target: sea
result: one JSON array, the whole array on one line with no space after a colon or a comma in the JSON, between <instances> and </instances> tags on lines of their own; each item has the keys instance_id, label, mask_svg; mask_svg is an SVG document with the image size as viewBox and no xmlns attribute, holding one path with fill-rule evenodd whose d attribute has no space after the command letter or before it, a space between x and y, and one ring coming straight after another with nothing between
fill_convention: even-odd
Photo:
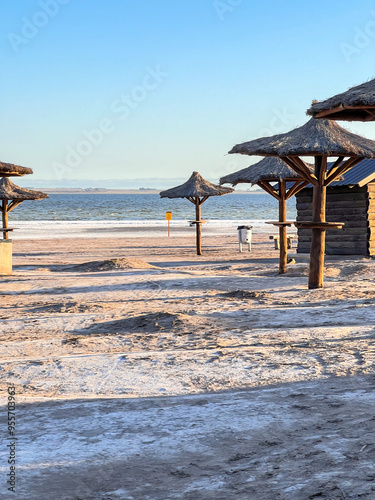
<instances>
[{"instance_id":1,"label":"sea","mask_svg":"<svg viewBox=\"0 0 375 500\"><path fill-rule=\"evenodd\" d=\"M25 201L9 214L9 226L14 228L11 239L70 237L121 237L125 235L129 237L140 236L147 231L153 230L164 235L166 226L166 211L172 211L171 229L175 235L189 226L189 221L195 219L195 207L187 199L170 199L162 198L157 194L127 194L76 193L72 194L51 194L48 199L36 201ZM226 234L233 234L239 225L249 225L255 230L270 232L270 227L264 224L265 220L278 220L278 201L265 193L252 192L241 194L233 194L209 198L202 206L202 219L206 221L204 231ZM288 219L293 220L296 216L295 199L292 199L288 204Z\"/></svg>"}]
</instances>

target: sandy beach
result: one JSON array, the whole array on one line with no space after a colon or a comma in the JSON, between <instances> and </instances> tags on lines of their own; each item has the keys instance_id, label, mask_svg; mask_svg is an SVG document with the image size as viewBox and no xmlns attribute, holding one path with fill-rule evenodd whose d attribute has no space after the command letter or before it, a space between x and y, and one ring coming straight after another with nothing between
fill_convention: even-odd
<instances>
[{"instance_id":1,"label":"sandy beach","mask_svg":"<svg viewBox=\"0 0 375 500\"><path fill-rule=\"evenodd\" d=\"M374 262L368 259L327 257L325 289L307 290L307 256L289 253L295 261L284 276L278 275L278 254L266 233L254 233L252 252L238 253L236 235L206 234L203 239L204 256L195 256L193 233L171 238L164 236L130 237L14 240L14 276L2 277L0 364L2 400L5 405L7 388L12 385L16 389L18 450L17 463L17 495L12 498L81 500L102 499L274 499L301 500L317 498L374 498L374 322ZM1 411L1 426L6 427L5 406Z\"/></svg>"},{"instance_id":2,"label":"sandy beach","mask_svg":"<svg viewBox=\"0 0 375 500\"><path fill-rule=\"evenodd\" d=\"M375 79L371 72L375 45L375 6L367 0L298 2L223 0L181 2L149 0L125 1L18 0L1 2L2 80L0 191L0 500L375 500Z\"/></svg>"}]
</instances>

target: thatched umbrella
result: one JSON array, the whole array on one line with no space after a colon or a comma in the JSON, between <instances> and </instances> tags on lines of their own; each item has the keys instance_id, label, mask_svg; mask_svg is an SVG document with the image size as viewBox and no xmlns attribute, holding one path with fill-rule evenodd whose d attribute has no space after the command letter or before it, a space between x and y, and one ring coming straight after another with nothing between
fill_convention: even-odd
<instances>
[{"instance_id":1,"label":"thatched umbrella","mask_svg":"<svg viewBox=\"0 0 375 500\"><path fill-rule=\"evenodd\" d=\"M336 122L328 120L317 120L312 118L306 124L287 133L258 139L235 146L230 152L248 155L273 156L279 157L297 173L313 185L313 213L312 222L296 222L297 227L310 227L312 231L312 237L310 261L309 288L323 288L324 251L325 247L325 229L342 227L343 224L325 222L326 190L327 186L365 158L375 158L375 142L352 133L339 126ZM315 160L315 170L313 174L302 160L300 156L313 156ZM327 166L327 157L339 157L333 163Z\"/></svg>"},{"instance_id":2,"label":"thatched umbrella","mask_svg":"<svg viewBox=\"0 0 375 500\"><path fill-rule=\"evenodd\" d=\"M235 191L231 188L224 187L213 184L207 181L197 172L193 172L192 176L183 184L167 190L160 192L160 197L173 198L186 198L196 206L196 220L192 222L196 225L196 235L197 255L202 255L201 242L201 205L211 196L221 196Z\"/></svg>"},{"instance_id":3,"label":"thatched umbrella","mask_svg":"<svg viewBox=\"0 0 375 500\"><path fill-rule=\"evenodd\" d=\"M25 200L38 200L48 198L48 194L41 192L22 188L14 184L7 178L0 178L0 194L2 218L3 233L3 238L8 240L8 213Z\"/></svg>"},{"instance_id":4,"label":"thatched umbrella","mask_svg":"<svg viewBox=\"0 0 375 500\"><path fill-rule=\"evenodd\" d=\"M272 157L268 157L255 164L241 170L225 176L220 179L220 184L230 183L234 186L240 183L249 183L257 185L278 200L279 204L279 221L272 223L279 227L280 250L279 269L280 274L286 273L287 264L287 227L292 225L286 221L287 200L308 185L307 180L303 178L279 158ZM313 166L306 164L306 167L313 173Z\"/></svg>"},{"instance_id":5,"label":"thatched umbrella","mask_svg":"<svg viewBox=\"0 0 375 500\"><path fill-rule=\"evenodd\" d=\"M375 78L373 80L351 88L347 91L321 102L313 101L311 108L307 110L307 114L319 118L324 118L337 120L356 121L375 121Z\"/></svg>"},{"instance_id":6,"label":"thatched umbrella","mask_svg":"<svg viewBox=\"0 0 375 500\"><path fill-rule=\"evenodd\" d=\"M24 167L8 163L0 162L0 177L6 177L15 176L19 177L22 176L29 174L33 174L33 170L29 168Z\"/></svg>"}]
</instances>

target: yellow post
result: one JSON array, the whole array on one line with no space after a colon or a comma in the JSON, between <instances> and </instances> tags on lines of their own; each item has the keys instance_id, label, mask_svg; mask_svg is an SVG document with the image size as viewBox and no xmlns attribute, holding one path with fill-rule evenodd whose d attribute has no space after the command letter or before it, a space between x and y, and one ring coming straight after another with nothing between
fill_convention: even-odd
<instances>
[{"instance_id":1,"label":"yellow post","mask_svg":"<svg viewBox=\"0 0 375 500\"><path fill-rule=\"evenodd\" d=\"M173 212L170 211L166 212L166 219L168 222L168 238L170 235L170 222L172 219L172 213Z\"/></svg>"}]
</instances>

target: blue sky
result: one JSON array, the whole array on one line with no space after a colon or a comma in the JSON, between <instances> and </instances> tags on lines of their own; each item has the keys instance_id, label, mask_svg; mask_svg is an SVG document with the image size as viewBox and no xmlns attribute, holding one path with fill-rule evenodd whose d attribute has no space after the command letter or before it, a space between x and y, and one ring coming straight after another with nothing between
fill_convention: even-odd
<instances>
[{"instance_id":1,"label":"blue sky","mask_svg":"<svg viewBox=\"0 0 375 500\"><path fill-rule=\"evenodd\" d=\"M236 143L289 130L308 121L305 112L313 99L324 99L375 76L373 68L375 48L375 4L366 0L301 1L203 0L2 0L0 5L1 109L1 160L34 168L34 177L19 180L21 185L138 187L144 185L167 187L171 181L187 178L195 169L211 181L260 159L225 154ZM348 129L375 139L375 124L342 123Z\"/></svg>"}]
</instances>

